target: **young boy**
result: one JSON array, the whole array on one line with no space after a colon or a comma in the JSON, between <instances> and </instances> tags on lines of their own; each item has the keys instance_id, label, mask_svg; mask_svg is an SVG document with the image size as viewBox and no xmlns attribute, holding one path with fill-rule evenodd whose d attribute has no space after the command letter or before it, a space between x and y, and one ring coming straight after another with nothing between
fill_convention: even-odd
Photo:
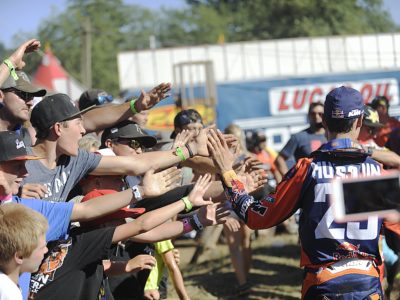
<instances>
[{"instance_id":1,"label":"young boy","mask_svg":"<svg viewBox=\"0 0 400 300\"><path fill-rule=\"evenodd\" d=\"M0 300L15 300L22 299L22 293L18 284L19 276L24 272L33 272L37 271L45 254L48 250L46 246L45 235L48 228L48 223L45 217L41 214L21 204L9 203L0 206Z\"/></svg>"}]
</instances>

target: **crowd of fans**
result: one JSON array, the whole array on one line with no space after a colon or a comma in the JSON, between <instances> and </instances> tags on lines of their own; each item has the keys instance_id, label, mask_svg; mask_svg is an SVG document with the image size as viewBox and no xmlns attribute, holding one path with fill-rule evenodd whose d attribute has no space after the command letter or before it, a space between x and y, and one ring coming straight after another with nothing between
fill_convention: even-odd
<instances>
[{"instance_id":1,"label":"crowd of fans","mask_svg":"<svg viewBox=\"0 0 400 300\"><path fill-rule=\"evenodd\" d=\"M232 123L223 133L214 125L204 124L202 117L195 109L184 109L176 115L170 141L161 142L144 130L150 109L167 97L172 85L163 83L133 99L129 98L121 104L114 104L112 96L103 90L93 89L84 92L77 102L66 94L52 93L31 84L23 70L25 53L37 50L41 46L38 40L29 40L22 45L0 66L0 299L164 299L167 272L180 299L196 298L186 291L183 276L179 268L179 252L174 249L173 240L181 235L196 236L197 248L191 262L195 262L216 243L222 232L228 245L237 282L235 297L246 297L253 290L248 278L251 270L251 243L254 231L285 224L298 230L301 250L301 266L304 270L302 299L384 299L383 283L386 276L386 298L390 296L399 266L399 224L372 217L362 222L335 223L327 196L331 194L330 181L333 177L363 175L364 165L372 166L382 174L388 169L398 169L400 165L399 148L400 122L388 114L389 100L379 96L366 106L359 91L346 87L335 88L326 97L325 102L311 103L308 113L309 128L293 135L279 154L268 147L265 133L255 130L246 132ZM33 97L44 97L34 106Z\"/></svg>"}]
</instances>

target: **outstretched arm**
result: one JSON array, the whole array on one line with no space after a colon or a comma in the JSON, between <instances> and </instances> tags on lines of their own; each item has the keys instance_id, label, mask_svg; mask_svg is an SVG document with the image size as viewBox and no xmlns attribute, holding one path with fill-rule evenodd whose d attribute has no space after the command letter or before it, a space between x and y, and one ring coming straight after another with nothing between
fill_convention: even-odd
<instances>
[{"instance_id":1,"label":"outstretched arm","mask_svg":"<svg viewBox=\"0 0 400 300\"><path fill-rule=\"evenodd\" d=\"M71 217L71 221L86 221L106 215L137 201L131 189L127 189L127 190L120 192L97 197L95 199L74 205ZM152 197L163 194L175 187L180 179L180 171L174 167L155 174L153 170L148 171L144 177L142 185L138 187L142 197L145 198Z\"/></svg>"},{"instance_id":2,"label":"outstretched arm","mask_svg":"<svg viewBox=\"0 0 400 300\"><path fill-rule=\"evenodd\" d=\"M83 124L87 133L104 129L133 116L135 110L138 113L151 108L163 99L167 97L171 87L171 83L162 83L148 92L142 91L138 99L126 103L115 105L100 106L83 114Z\"/></svg>"},{"instance_id":3,"label":"outstretched arm","mask_svg":"<svg viewBox=\"0 0 400 300\"><path fill-rule=\"evenodd\" d=\"M212 204L212 201L205 201L203 198L204 192L208 189L211 176L207 173L204 177L200 176L188 198L189 203L184 201L179 201L158 209L146 213L135 220L129 223L117 226L113 236L113 243L118 242L148 231L162 224L177 214L184 209L188 210L192 207L188 207L188 205L193 206L202 206Z\"/></svg>"},{"instance_id":4,"label":"outstretched arm","mask_svg":"<svg viewBox=\"0 0 400 300\"><path fill-rule=\"evenodd\" d=\"M189 158L191 154L186 146L181 148L183 157L181 157L176 153L176 149L164 151L155 151L144 153L134 156L120 156L116 157L106 156L102 157L98 166L91 174L96 175L135 175L133 176L141 175L151 168L156 169L164 169L179 163L180 162ZM193 155L204 156L209 156L206 143L207 139L205 132L200 134L193 142L189 143L189 146Z\"/></svg>"}]
</instances>

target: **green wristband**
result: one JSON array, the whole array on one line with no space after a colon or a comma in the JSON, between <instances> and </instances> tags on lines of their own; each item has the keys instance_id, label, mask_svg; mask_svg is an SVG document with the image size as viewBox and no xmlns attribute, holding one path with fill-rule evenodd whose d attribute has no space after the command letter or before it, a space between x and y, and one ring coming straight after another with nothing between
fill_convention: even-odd
<instances>
[{"instance_id":1,"label":"green wristband","mask_svg":"<svg viewBox=\"0 0 400 300\"><path fill-rule=\"evenodd\" d=\"M180 161L185 161L186 159L186 158L181 147L177 147L175 151L177 156L182 160Z\"/></svg>"},{"instance_id":2,"label":"green wristband","mask_svg":"<svg viewBox=\"0 0 400 300\"><path fill-rule=\"evenodd\" d=\"M187 198L189 197L184 197L181 199L184 203L185 207L185 211L188 212L193 208L193 206L189 199Z\"/></svg>"},{"instance_id":3,"label":"green wristband","mask_svg":"<svg viewBox=\"0 0 400 300\"><path fill-rule=\"evenodd\" d=\"M10 72L10 74L13 78L14 80L18 80L19 78L15 70L15 68L13 64L10 59L5 59L3 62L8 68Z\"/></svg>"},{"instance_id":4,"label":"green wristband","mask_svg":"<svg viewBox=\"0 0 400 300\"><path fill-rule=\"evenodd\" d=\"M135 104L137 100L137 98L133 99L130 101L130 109L133 114L137 114L138 112L135 107Z\"/></svg>"}]
</instances>

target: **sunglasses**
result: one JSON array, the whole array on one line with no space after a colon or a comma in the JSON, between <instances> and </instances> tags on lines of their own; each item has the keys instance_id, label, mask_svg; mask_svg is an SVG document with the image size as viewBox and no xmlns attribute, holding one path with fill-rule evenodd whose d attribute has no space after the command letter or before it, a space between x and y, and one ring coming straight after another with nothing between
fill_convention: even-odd
<instances>
[{"instance_id":1,"label":"sunglasses","mask_svg":"<svg viewBox=\"0 0 400 300\"><path fill-rule=\"evenodd\" d=\"M111 95L99 95L97 98L99 105L101 105L105 103L109 103L113 101L113 96Z\"/></svg>"},{"instance_id":2,"label":"sunglasses","mask_svg":"<svg viewBox=\"0 0 400 300\"><path fill-rule=\"evenodd\" d=\"M131 148L135 150L136 150L143 147L142 146L137 140L123 139L117 139L113 141L119 144L127 145Z\"/></svg>"},{"instance_id":3,"label":"sunglasses","mask_svg":"<svg viewBox=\"0 0 400 300\"><path fill-rule=\"evenodd\" d=\"M4 89L3 92L9 92L13 93L19 97L21 99L25 101L29 101L33 99L35 97L30 93L18 90L14 88L10 88L8 89Z\"/></svg>"}]
</instances>

